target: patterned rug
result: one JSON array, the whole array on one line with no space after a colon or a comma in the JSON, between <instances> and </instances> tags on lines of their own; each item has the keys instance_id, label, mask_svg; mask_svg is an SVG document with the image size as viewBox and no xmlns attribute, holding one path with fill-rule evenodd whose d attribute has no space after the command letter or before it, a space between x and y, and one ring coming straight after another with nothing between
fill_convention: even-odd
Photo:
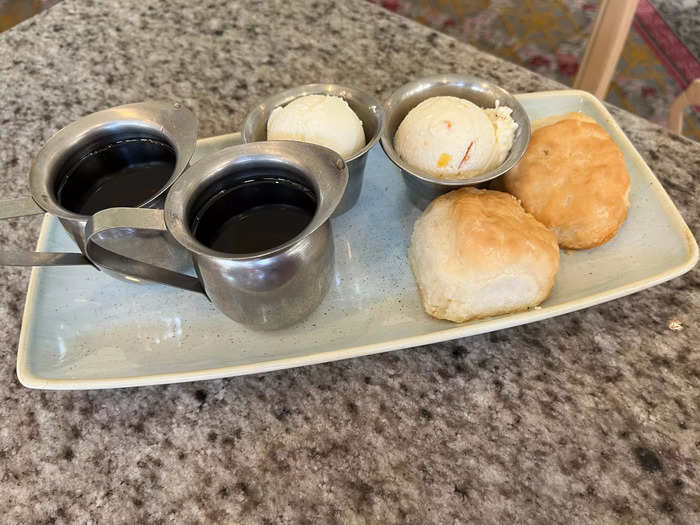
<instances>
[{"instance_id":1,"label":"patterned rug","mask_svg":"<svg viewBox=\"0 0 700 525\"><path fill-rule=\"evenodd\" d=\"M458 39L568 85L572 84L594 21L598 3L592 0L369 0L386 8L451 35ZM636 15L606 100L661 125L665 125L671 103L693 79L700 76L700 0L639 0ZM55 4L60 0L0 0L0 32ZM683 133L700 142L700 107L686 110Z\"/></svg>"},{"instance_id":2,"label":"patterned rug","mask_svg":"<svg viewBox=\"0 0 700 525\"><path fill-rule=\"evenodd\" d=\"M568 85L572 85L596 16L598 2L585 0L370 0L386 8L453 36L458 39ZM693 78L700 77L700 0L640 0L633 25L624 48L606 100L661 125L665 125L671 103L683 90ZM684 134L700 142L700 111L688 109L684 119Z\"/></svg>"}]
</instances>

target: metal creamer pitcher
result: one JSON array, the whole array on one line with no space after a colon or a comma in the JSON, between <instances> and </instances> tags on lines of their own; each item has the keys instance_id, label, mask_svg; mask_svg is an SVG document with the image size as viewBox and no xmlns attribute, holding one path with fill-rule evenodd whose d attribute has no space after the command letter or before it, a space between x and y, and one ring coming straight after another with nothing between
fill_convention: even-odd
<instances>
[{"instance_id":1,"label":"metal creamer pitcher","mask_svg":"<svg viewBox=\"0 0 700 525\"><path fill-rule=\"evenodd\" d=\"M92 212L79 209L79 201L91 187L103 192L99 197L106 203L115 198L115 186L108 188L100 186L106 161L116 166L129 165L148 167L158 166L162 171L156 185L142 190L148 192L135 206L143 208L160 208L169 189L188 165L195 151L197 127L196 116L177 102L151 101L120 106L90 114L70 124L53 135L41 149L34 160L29 177L30 197L0 202L0 219L25 216L47 212L57 217L82 253L48 253L0 251L0 265L24 266L92 264L85 256L85 226ZM138 253L161 260L166 256L172 268L182 268L192 264L189 255L163 233L150 233L139 238L131 238L125 241L115 238L109 240L112 246L117 245L122 252L134 254ZM117 276L129 276L128 272L120 272Z\"/></svg>"},{"instance_id":2,"label":"metal creamer pitcher","mask_svg":"<svg viewBox=\"0 0 700 525\"><path fill-rule=\"evenodd\" d=\"M229 147L205 158L187 169L170 189L163 210L128 208L113 208L95 213L86 224L86 254L96 265L117 272L205 294L220 311L235 321L259 329L277 329L302 320L316 308L328 290L333 272L333 247L330 218L342 199L348 182L348 169L340 155L324 147L292 141L270 141ZM308 193L314 204L308 223L298 234L264 250L252 253L229 253L207 246L202 240L209 232L199 233L197 219L217 196L264 179L294 184ZM168 233L193 258L197 278L164 268L167 259L150 265L103 247L106 238L144 232ZM273 230L286 225L272 222L264 227ZM205 227L211 230L219 228L220 224L215 223Z\"/></svg>"}]
</instances>

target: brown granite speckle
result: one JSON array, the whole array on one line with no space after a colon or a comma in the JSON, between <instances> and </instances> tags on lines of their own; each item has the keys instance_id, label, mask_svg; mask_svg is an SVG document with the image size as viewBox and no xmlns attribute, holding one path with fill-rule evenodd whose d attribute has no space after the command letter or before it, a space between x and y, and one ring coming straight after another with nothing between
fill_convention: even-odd
<instances>
[{"instance_id":1,"label":"brown granite speckle","mask_svg":"<svg viewBox=\"0 0 700 525\"><path fill-rule=\"evenodd\" d=\"M17 344L29 270L0 267L0 421L0 512L8 523L28 522L441 523L696 523L700 520L698 466L700 461L697 342L700 338L700 272L696 269L678 279L628 297L547 321L446 343L312 367L208 382L109 391L37 392L19 386L15 373ZM514 92L559 88L557 84L363 2L255 0L240 3L137 0L115 3L67 0L0 36L0 189L5 199L25 195L32 157L51 134L79 116L114 105L152 98L178 99L198 114L201 137L236 130L251 104L285 87L322 80L351 84L385 97L402 83L427 74L462 71L491 80ZM667 190L697 237L700 220L699 194L700 146L611 106L613 114ZM2 249L32 249L38 234L38 218L0 223ZM679 319L684 330L669 330L669 319Z\"/></svg>"}]
</instances>

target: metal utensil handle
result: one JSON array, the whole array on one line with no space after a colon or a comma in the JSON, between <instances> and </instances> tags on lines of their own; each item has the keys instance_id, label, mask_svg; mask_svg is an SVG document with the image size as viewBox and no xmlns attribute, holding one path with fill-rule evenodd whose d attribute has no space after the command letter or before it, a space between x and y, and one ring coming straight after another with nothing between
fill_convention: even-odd
<instances>
[{"instance_id":1,"label":"metal utensil handle","mask_svg":"<svg viewBox=\"0 0 700 525\"><path fill-rule=\"evenodd\" d=\"M43 252L5 251L0 249L0 265L5 266L55 266L78 265L92 264L89 260L80 253ZM44 210L36 204L31 196L12 200L0 201L0 220L40 214L44 214Z\"/></svg>"},{"instance_id":2,"label":"metal utensil handle","mask_svg":"<svg viewBox=\"0 0 700 525\"><path fill-rule=\"evenodd\" d=\"M97 241L103 233L118 230L138 230L167 231L165 224L163 210L157 209L133 208L110 208L94 214L88 221L86 225L86 255L98 267L109 269L120 273L171 286L195 292L205 293L198 278L130 258L100 246Z\"/></svg>"}]
</instances>

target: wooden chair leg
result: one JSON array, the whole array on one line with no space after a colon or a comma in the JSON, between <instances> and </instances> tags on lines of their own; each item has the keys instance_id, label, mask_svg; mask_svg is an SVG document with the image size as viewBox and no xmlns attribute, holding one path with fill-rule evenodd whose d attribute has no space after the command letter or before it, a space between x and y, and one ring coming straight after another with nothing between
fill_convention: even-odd
<instances>
[{"instance_id":1,"label":"wooden chair leg","mask_svg":"<svg viewBox=\"0 0 700 525\"><path fill-rule=\"evenodd\" d=\"M682 131L682 122L684 109L691 105L700 105L700 78L693 81L686 90L675 99L670 108L669 116L667 126L671 130L680 134Z\"/></svg>"},{"instance_id":2,"label":"wooden chair leg","mask_svg":"<svg viewBox=\"0 0 700 525\"><path fill-rule=\"evenodd\" d=\"M600 99L604 99L608 89L632 22L637 5L638 0L601 0L593 31L588 41L580 67L574 82L574 87L590 92Z\"/></svg>"}]
</instances>

